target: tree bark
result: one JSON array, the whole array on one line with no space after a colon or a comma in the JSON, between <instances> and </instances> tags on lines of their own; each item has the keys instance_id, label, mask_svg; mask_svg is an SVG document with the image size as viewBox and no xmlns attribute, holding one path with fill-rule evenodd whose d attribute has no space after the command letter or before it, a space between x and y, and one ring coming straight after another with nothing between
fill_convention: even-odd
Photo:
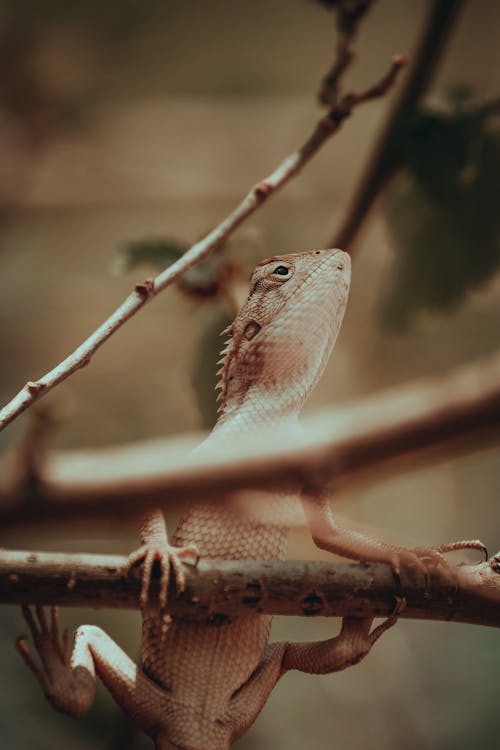
<instances>
[{"instance_id":1,"label":"tree bark","mask_svg":"<svg viewBox=\"0 0 500 750\"><path fill-rule=\"evenodd\" d=\"M425 579L413 570L403 570L398 578L388 565L377 564L303 562L222 561L200 562L197 568L186 566L187 582L185 593L178 595L171 587L167 607L174 615L223 622L232 617L254 613L281 615L373 617L386 616L394 609L396 596L406 598L406 608L401 617L431 620L442 620L500 627L500 554L483 563L454 567L455 577L437 569ZM123 574L128 557L115 555L68 554L1 550L0 555L0 604L49 604L84 607L138 609L141 584L140 568L134 569L128 577ZM150 589L153 599L157 596L159 588L157 578Z\"/></svg>"}]
</instances>

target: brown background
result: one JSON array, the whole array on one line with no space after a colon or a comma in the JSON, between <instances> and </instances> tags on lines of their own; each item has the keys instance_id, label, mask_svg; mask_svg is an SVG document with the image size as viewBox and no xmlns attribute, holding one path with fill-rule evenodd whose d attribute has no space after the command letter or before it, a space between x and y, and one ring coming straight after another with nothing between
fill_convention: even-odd
<instances>
[{"instance_id":1,"label":"brown background","mask_svg":"<svg viewBox=\"0 0 500 750\"><path fill-rule=\"evenodd\" d=\"M1 397L4 402L21 384L57 363L107 316L144 274L140 269L118 277L111 273L119 248L132 239L173 236L192 241L223 217L249 187L303 140L320 112L314 100L317 84L331 61L334 36L328 13L311 1L283 0L165 2L157 18L112 42L101 33L105 23L119 27L120 3L108 2L84 23L61 12L41 27L10 72L15 84L21 58L43 100L20 118L5 103L0 114L0 241ZM470 626L401 622L360 666L339 675L320 677L291 674L278 686L257 723L238 748L283 748L459 749L497 746L499 726L497 684L500 654L499 632ZM197 352L208 327L221 317L220 306L201 306L169 289L112 339L87 367L49 397L61 420L53 443L61 448L112 444L192 430L202 424L192 385L199 367ZM449 316L421 315L410 333L398 338L379 327L378 307L394 253L384 224L378 213L366 226L357 247L351 297L344 327L328 370L308 405L308 411L449 368L493 351L499 344L500 280L494 279ZM437 543L456 538L481 537L494 552L500 545L497 499L500 483L499 450L489 450L409 473L332 498L340 517L396 541ZM231 254L244 260L245 271L266 255L323 246L338 224L389 102L385 99L361 108L297 181L257 213L232 239ZM103 689L90 715L76 723L54 714L12 649L13 638L23 627L17 610L2 608L0 743L6 748L108 748L119 727L118 715ZM428 100L438 105L448 86L467 82L484 98L498 94L500 6L492 0L470 0L465 6ZM394 52L409 53L430 3L379 0L364 25L357 45L358 59L347 80L354 88L366 85L381 73ZM5 546L67 550L128 551L135 543L135 529L115 523L103 527L32 529L0 539ZM139 618L136 614L68 611L64 618L73 627L84 620L102 624L131 655L138 652ZM274 638L328 638L339 625L333 620L277 619ZM292 557L320 559L304 531L292 537ZM50 103L61 98L73 102L75 121L59 121ZM20 438L28 421L23 417L0 437L4 448ZM0 15L0 29L6 35L8 12ZM31 24L29 13L17 36Z\"/></svg>"}]
</instances>

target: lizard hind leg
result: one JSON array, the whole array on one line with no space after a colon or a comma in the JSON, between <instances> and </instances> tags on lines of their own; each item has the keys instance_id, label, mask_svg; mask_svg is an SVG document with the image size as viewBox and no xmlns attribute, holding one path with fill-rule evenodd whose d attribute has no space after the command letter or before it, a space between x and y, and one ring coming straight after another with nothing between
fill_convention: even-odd
<instances>
[{"instance_id":1,"label":"lizard hind leg","mask_svg":"<svg viewBox=\"0 0 500 750\"><path fill-rule=\"evenodd\" d=\"M327 640L307 643L288 643L285 651L282 664L285 670L295 669L304 672L314 674L325 674L343 670L358 663L367 656L375 642L390 628L394 626L405 607L405 600L397 597L396 607L390 616L372 630L373 618L363 618L343 617L340 635Z\"/></svg>"},{"instance_id":2,"label":"lizard hind leg","mask_svg":"<svg viewBox=\"0 0 500 750\"><path fill-rule=\"evenodd\" d=\"M50 621L43 607L35 607L36 619L29 607L23 606L22 611L31 634L32 640L39 659L33 657L25 637L18 638L16 646L24 660L37 677L48 699L57 710L75 716L80 716L87 712L93 702L95 691L95 678L97 674L119 705L141 729L153 736L161 725L165 707L165 692L146 677L122 649L98 626L82 625L76 630L72 654L67 630L60 636L56 607L50 607Z\"/></svg>"},{"instance_id":3,"label":"lizard hind leg","mask_svg":"<svg viewBox=\"0 0 500 750\"><path fill-rule=\"evenodd\" d=\"M35 609L36 619L29 607L23 605L22 610L25 621L30 631L32 640L39 659L35 659L32 655L25 636L20 636L16 642L16 648L39 681L46 696L56 710L75 716L80 716L87 712L93 701L95 693L95 672L93 660L89 652L81 648L81 638L75 641L75 647L72 659L70 661L69 633L66 629L60 637L56 607L50 607L50 623L44 609L38 605Z\"/></svg>"}]
</instances>

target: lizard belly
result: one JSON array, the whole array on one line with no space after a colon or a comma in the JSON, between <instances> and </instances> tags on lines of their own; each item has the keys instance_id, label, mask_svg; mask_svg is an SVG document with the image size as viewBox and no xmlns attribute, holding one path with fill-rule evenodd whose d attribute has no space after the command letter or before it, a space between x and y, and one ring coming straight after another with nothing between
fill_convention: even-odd
<instances>
[{"instance_id":1,"label":"lizard belly","mask_svg":"<svg viewBox=\"0 0 500 750\"><path fill-rule=\"evenodd\" d=\"M145 612L143 622L142 659L145 672L168 691L169 703L186 707L196 707L197 718L205 717L208 721L223 720L233 693L245 683L261 662L268 639L271 620L270 616L254 615L239 617L231 621L212 620L196 621L174 617L163 636L157 610ZM196 505L191 508L176 530L172 543L180 546L195 543L203 559L285 559L288 534L287 527L251 521L236 509L220 505ZM290 498L267 493L270 504L289 504Z\"/></svg>"},{"instance_id":2,"label":"lizard belly","mask_svg":"<svg viewBox=\"0 0 500 750\"><path fill-rule=\"evenodd\" d=\"M157 738L157 747L190 750L227 750L235 731L231 709L233 697L259 667L268 639L271 617L255 615L238 618L230 622L192 621L174 617L162 639L157 612L143 622L149 635L142 641L150 646L143 653L144 671L166 689L163 713L164 743Z\"/></svg>"},{"instance_id":3,"label":"lizard belly","mask_svg":"<svg viewBox=\"0 0 500 750\"><path fill-rule=\"evenodd\" d=\"M229 621L216 618L212 620L196 621L173 617L163 635L157 609L143 613L143 666L145 673L166 690L166 718L169 739L179 747L197 750L198 737L204 738L203 750L217 750L228 747L233 730L230 713L232 697L249 679L261 663L268 640L272 617L257 614L239 617ZM287 526L257 521L232 505L199 505L192 507L177 528L172 541L177 546L195 543L202 559L243 559L266 560L285 559L289 532ZM290 507L291 497L278 493L259 493L257 500L271 510L275 518L283 519L285 508Z\"/></svg>"},{"instance_id":4,"label":"lizard belly","mask_svg":"<svg viewBox=\"0 0 500 750\"><path fill-rule=\"evenodd\" d=\"M205 559L278 560L285 559L287 549L288 527L281 519L286 518L285 509L289 509L291 504L298 505L291 496L274 493L246 493L247 508L223 505L198 505L192 508L180 523L173 537L173 544L177 546L196 544L201 558ZM281 523L276 523L276 519L280 519ZM265 516L262 520L258 516Z\"/></svg>"},{"instance_id":5,"label":"lizard belly","mask_svg":"<svg viewBox=\"0 0 500 750\"><path fill-rule=\"evenodd\" d=\"M196 708L196 713L210 721L224 720L232 696L248 679L258 667L268 640L271 617L267 616L252 615L224 623L205 621L196 622L173 618L166 635L163 656L166 667L166 677L170 699L174 703Z\"/></svg>"},{"instance_id":6,"label":"lizard belly","mask_svg":"<svg viewBox=\"0 0 500 750\"><path fill-rule=\"evenodd\" d=\"M165 708L165 724L168 738L176 747L185 750L227 750L235 734L232 699L258 669L267 643L271 621L271 616L252 615L224 623L201 621L197 622L173 618L165 638L162 653L162 659L165 666L167 694Z\"/></svg>"}]
</instances>

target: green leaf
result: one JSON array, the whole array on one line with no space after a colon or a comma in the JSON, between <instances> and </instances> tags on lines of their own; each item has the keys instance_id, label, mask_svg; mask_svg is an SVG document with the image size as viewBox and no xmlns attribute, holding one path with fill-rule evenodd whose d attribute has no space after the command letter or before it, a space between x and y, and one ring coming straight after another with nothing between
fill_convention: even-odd
<instances>
[{"instance_id":1,"label":"green leaf","mask_svg":"<svg viewBox=\"0 0 500 750\"><path fill-rule=\"evenodd\" d=\"M452 114L422 110L410 122L398 146L408 173L395 180L386 197L384 209L396 256L383 307L384 321L393 329L406 330L421 311L443 311L452 309L462 302L469 291L487 282L500 267L500 212L497 207L500 190L500 132L490 125L489 116L483 108L464 109L462 98Z\"/></svg>"},{"instance_id":2,"label":"green leaf","mask_svg":"<svg viewBox=\"0 0 500 750\"><path fill-rule=\"evenodd\" d=\"M178 240L169 238L167 239L143 239L129 242L119 250L112 269L117 273L121 273L132 270L140 266L148 266L157 270L161 270L171 265L188 249L189 245Z\"/></svg>"}]
</instances>

